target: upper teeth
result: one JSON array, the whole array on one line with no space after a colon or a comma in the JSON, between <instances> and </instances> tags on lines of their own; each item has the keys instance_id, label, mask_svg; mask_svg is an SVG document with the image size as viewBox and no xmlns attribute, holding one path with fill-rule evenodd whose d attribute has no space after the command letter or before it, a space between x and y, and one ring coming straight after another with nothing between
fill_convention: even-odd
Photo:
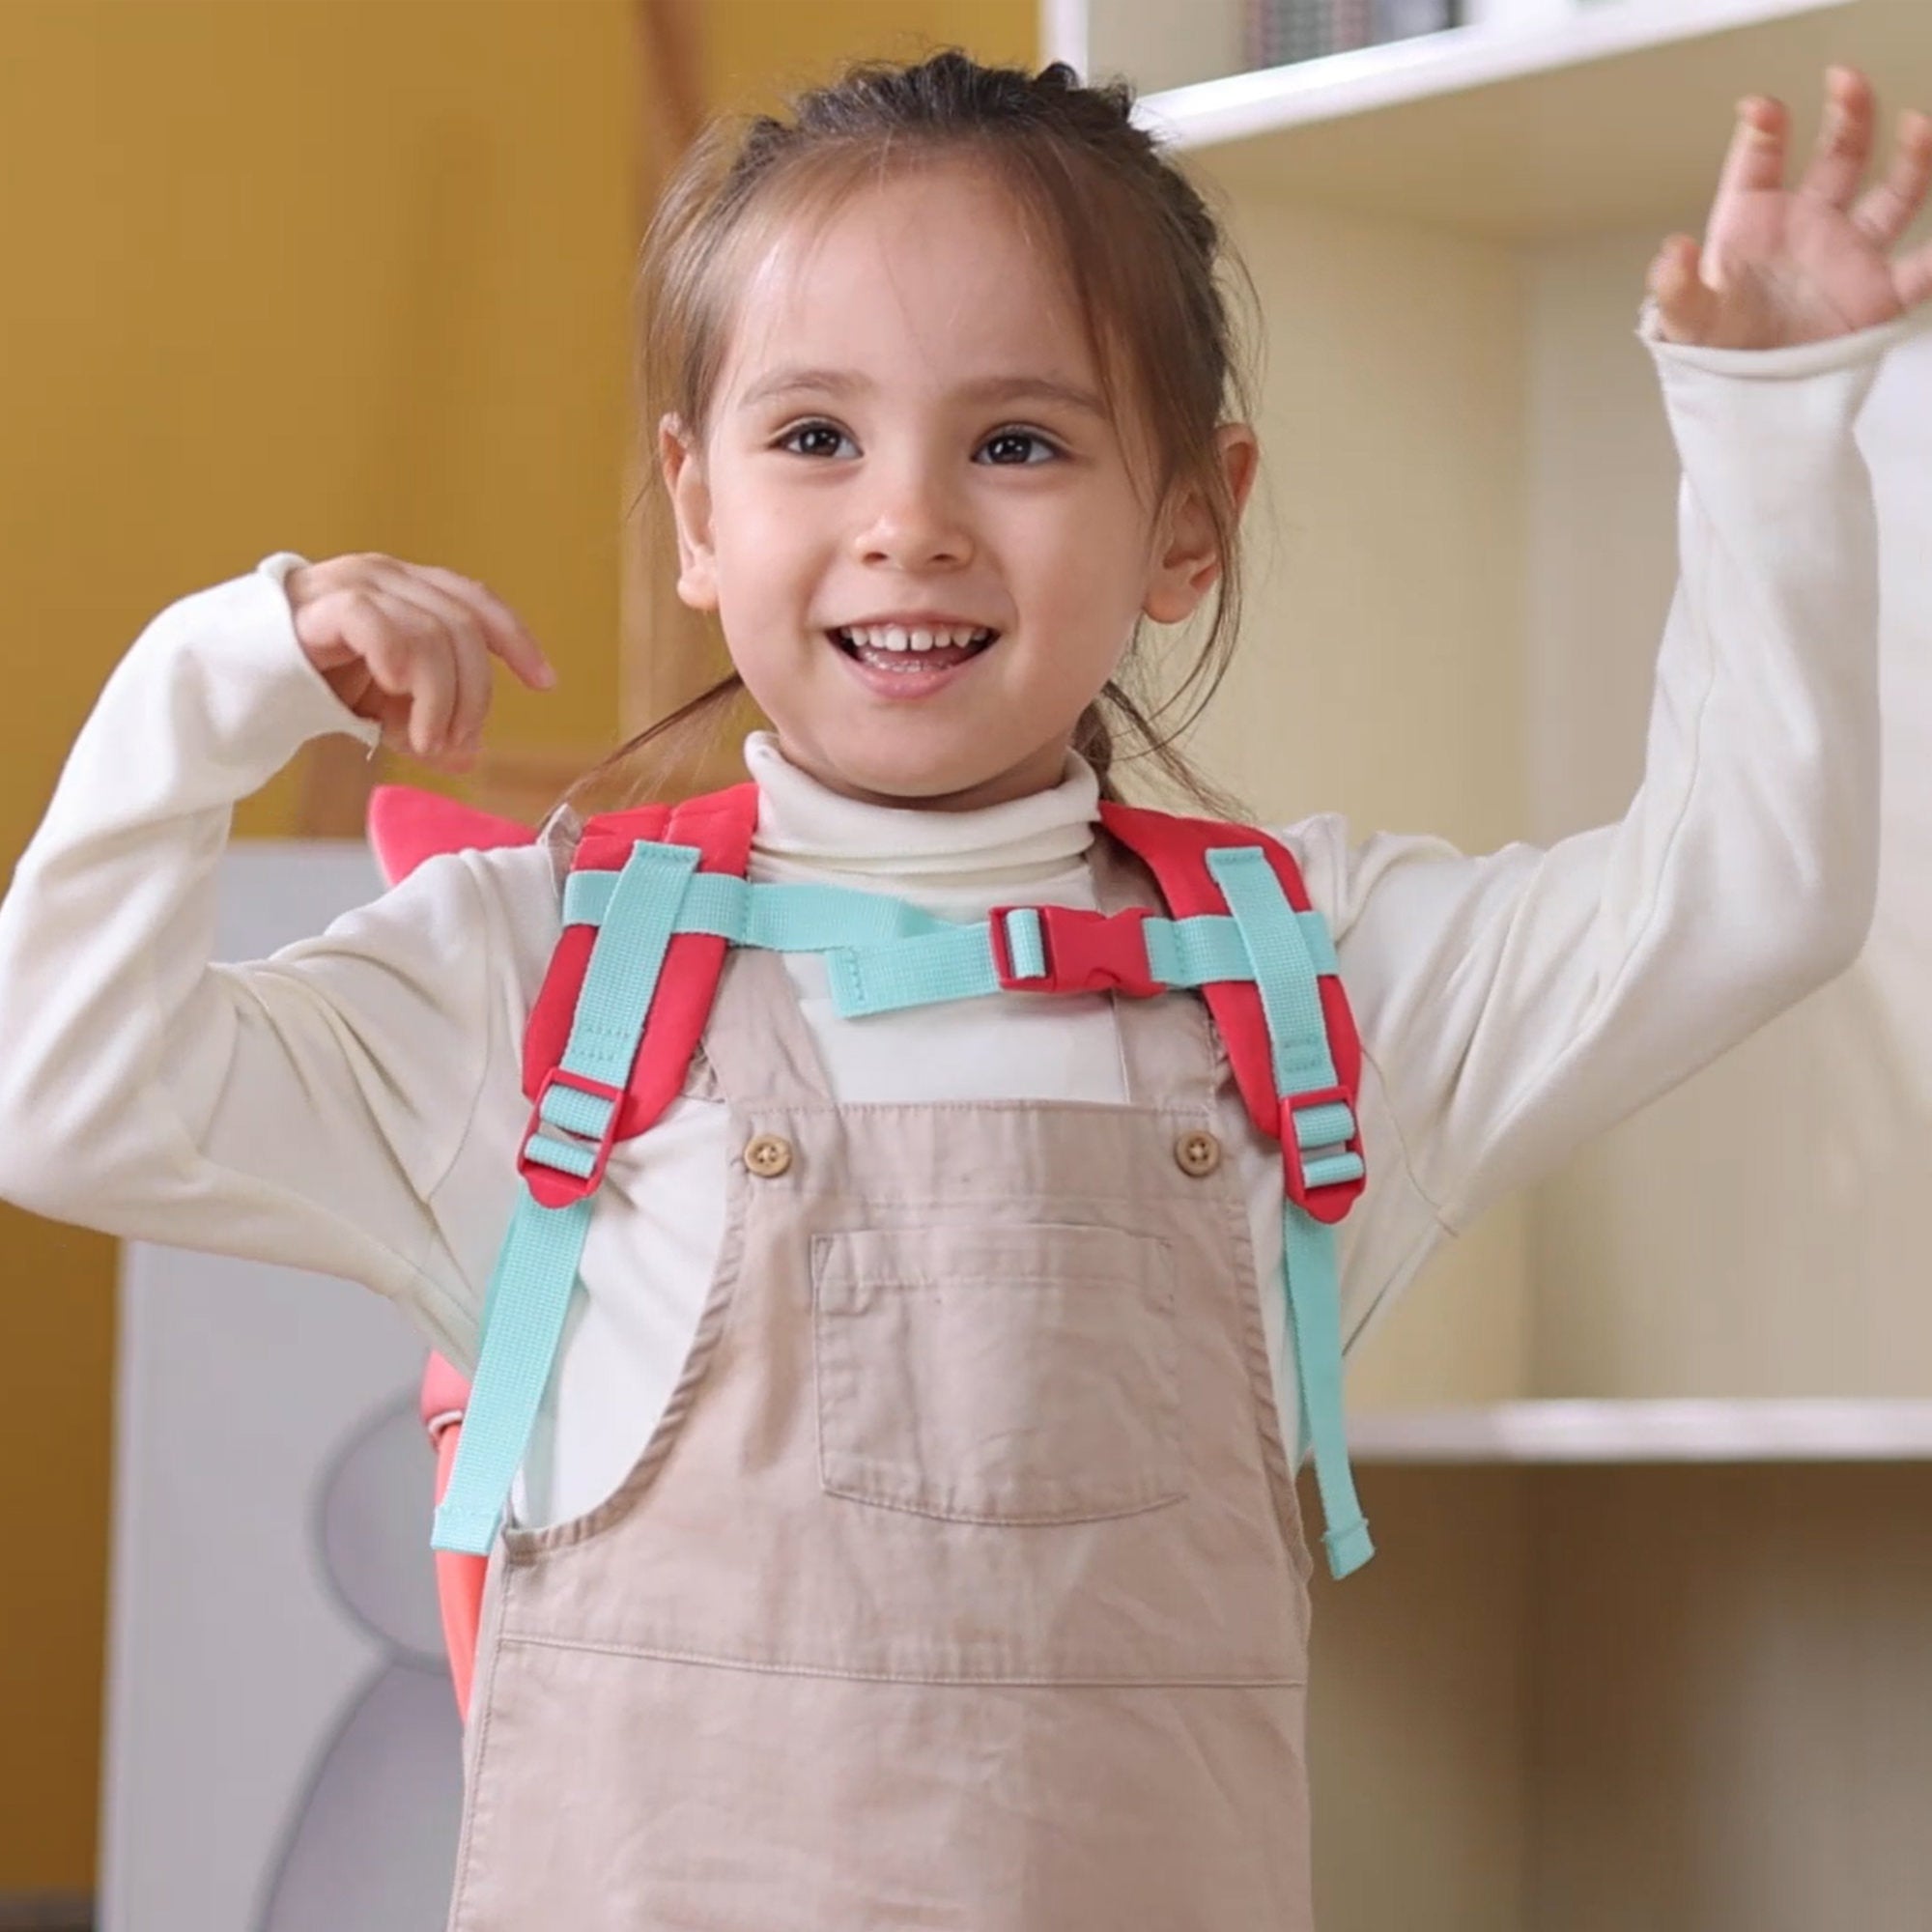
<instances>
[{"instance_id":1,"label":"upper teeth","mask_svg":"<svg viewBox=\"0 0 1932 1932\"><path fill-rule=\"evenodd\" d=\"M890 625L882 626L847 627L841 634L859 647L894 651L928 651L937 647L964 647L991 638L991 630L967 628L915 629Z\"/></svg>"}]
</instances>

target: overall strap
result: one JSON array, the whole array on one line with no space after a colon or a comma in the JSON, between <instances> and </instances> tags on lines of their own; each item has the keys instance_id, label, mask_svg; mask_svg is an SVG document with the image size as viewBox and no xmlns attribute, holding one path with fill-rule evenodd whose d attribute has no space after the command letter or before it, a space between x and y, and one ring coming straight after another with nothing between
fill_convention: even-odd
<instances>
[{"instance_id":1,"label":"overall strap","mask_svg":"<svg viewBox=\"0 0 1932 1932\"><path fill-rule=\"evenodd\" d=\"M591 820L585 827L573 868L603 868L621 853L621 866L596 926L566 925L538 1004L548 1019L569 999L568 1020L554 1057L534 1016L526 1038L526 1084L534 1111L516 1163L523 1185L486 1293L480 1350L467 1415L432 1537L433 1548L482 1554L491 1547L552 1372L599 1187L614 1143L647 1127L677 1092L715 993L725 942L706 933L678 930L685 891L701 870L745 869L755 816L756 789L748 783L668 811L660 806Z\"/></svg>"},{"instance_id":2,"label":"overall strap","mask_svg":"<svg viewBox=\"0 0 1932 1932\"><path fill-rule=\"evenodd\" d=\"M1101 809L1106 830L1148 864L1175 914L1199 919L1224 913L1232 918L1247 956L1248 974L1206 982L1202 990L1223 1038L1239 1089L1257 1126L1281 1144L1284 1166L1283 1271L1301 1395L1301 1454L1312 1453L1327 1528L1322 1538L1332 1576L1340 1579L1369 1560L1374 1549L1353 1486L1347 1446L1338 1264L1334 1227L1362 1192L1366 1178L1355 1110L1360 1065L1359 1040L1331 950L1310 945L1310 901L1294 856L1264 832L1107 803Z\"/></svg>"}]
</instances>

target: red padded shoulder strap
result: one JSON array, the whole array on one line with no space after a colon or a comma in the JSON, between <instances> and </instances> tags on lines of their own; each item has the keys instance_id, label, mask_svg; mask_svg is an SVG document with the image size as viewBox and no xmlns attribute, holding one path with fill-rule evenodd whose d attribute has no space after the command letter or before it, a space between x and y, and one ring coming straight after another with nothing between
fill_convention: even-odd
<instances>
[{"instance_id":1,"label":"red padded shoulder strap","mask_svg":"<svg viewBox=\"0 0 1932 1932\"><path fill-rule=\"evenodd\" d=\"M1301 913L1312 909L1300 869L1290 850L1271 835L1253 828L1103 801L1100 810L1104 829L1150 867L1174 917L1227 914L1227 902L1207 865L1207 852L1224 846L1259 847L1265 854L1291 906ZM1258 1128L1271 1138L1280 1137L1282 1096L1276 1094L1266 1023L1258 987L1249 981L1208 983L1202 990L1227 1051L1241 1095ZM1317 981L1338 1081L1353 1105L1359 1089L1361 1054L1357 1028L1339 977L1324 974Z\"/></svg>"},{"instance_id":2,"label":"red padded shoulder strap","mask_svg":"<svg viewBox=\"0 0 1932 1932\"><path fill-rule=\"evenodd\" d=\"M711 1009L728 945L721 936L685 933L670 942L643 1033L642 1047L630 1072L616 1138L627 1139L652 1124L680 1091ZM692 846L700 852L698 870L744 877L759 804L755 783L749 781L676 805L654 804L590 818L582 829L572 870L618 870L639 839ZM526 1031L524 1064L525 1092L533 1101L549 1074L562 1059L597 928L570 925L562 932Z\"/></svg>"}]
</instances>

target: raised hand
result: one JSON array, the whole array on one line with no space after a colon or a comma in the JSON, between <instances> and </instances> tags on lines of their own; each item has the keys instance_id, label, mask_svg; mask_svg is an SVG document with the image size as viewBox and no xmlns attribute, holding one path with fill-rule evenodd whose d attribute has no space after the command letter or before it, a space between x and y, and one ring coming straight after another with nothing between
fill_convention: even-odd
<instances>
[{"instance_id":1,"label":"raised hand","mask_svg":"<svg viewBox=\"0 0 1932 1932\"><path fill-rule=\"evenodd\" d=\"M526 684L542 691L554 683L554 670L517 615L482 584L440 567L407 563L380 554L356 554L296 568L284 580L297 638L309 661L353 712L381 725L384 744L453 772L468 770L474 762L492 694L491 657L500 657Z\"/></svg>"},{"instance_id":2,"label":"raised hand","mask_svg":"<svg viewBox=\"0 0 1932 1932\"><path fill-rule=\"evenodd\" d=\"M1833 338L1894 320L1932 298L1932 242L1894 258L1893 248L1919 212L1932 180L1932 117L1909 110L1899 118L1897 150L1889 174L1853 204L1871 156L1877 103L1869 81L1856 69L1833 67L1827 71L1827 110L1814 156L1797 188L1784 187L1787 113L1781 100L1753 95L1739 102L1739 123L1726 157L1702 247L1688 234L1668 238L1651 266L1649 287L1658 303L1660 329L1667 340L1713 347L1763 349Z\"/></svg>"}]
</instances>

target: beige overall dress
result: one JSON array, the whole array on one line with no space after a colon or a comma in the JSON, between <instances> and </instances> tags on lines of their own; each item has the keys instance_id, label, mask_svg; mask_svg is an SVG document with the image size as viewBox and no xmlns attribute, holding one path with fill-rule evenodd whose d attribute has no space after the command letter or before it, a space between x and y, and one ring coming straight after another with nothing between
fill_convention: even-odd
<instances>
[{"instance_id":1,"label":"beige overall dress","mask_svg":"<svg viewBox=\"0 0 1932 1932\"><path fill-rule=\"evenodd\" d=\"M1198 995L1117 1003L1129 1102L834 1103L783 963L770 952L731 953L691 1087L729 1104L734 1149L725 1238L688 1359L658 1428L616 1493L569 1523L506 1530L492 1560L466 1753L468 1789L450 1932L1308 1932L1311 1920L1304 1733L1309 1561L1274 1404L1238 1165L1214 1138L1226 1065ZM1094 869L1101 906L1158 903L1139 866L1101 839Z\"/></svg>"}]
</instances>

